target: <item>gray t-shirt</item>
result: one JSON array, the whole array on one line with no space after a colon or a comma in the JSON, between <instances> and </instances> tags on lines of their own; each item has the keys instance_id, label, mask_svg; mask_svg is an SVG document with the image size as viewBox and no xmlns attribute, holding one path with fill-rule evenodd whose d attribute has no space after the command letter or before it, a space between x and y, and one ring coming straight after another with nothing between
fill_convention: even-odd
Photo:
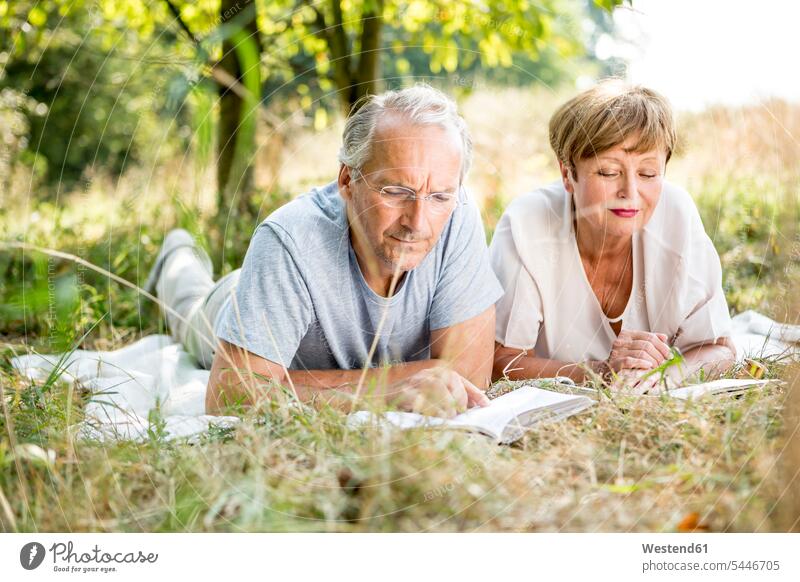
<instances>
[{"instance_id":1,"label":"gray t-shirt","mask_svg":"<svg viewBox=\"0 0 800 582\"><path fill-rule=\"evenodd\" d=\"M370 368L383 363L430 359L430 331L456 325L486 311L504 293L491 267L479 210L473 201L455 208L434 248L417 267L407 272L394 296L382 298L367 285L351 245L344 201L335 182L302 195L274 212L258 226L248 248L235 294L223 306L215 324L217 337L290 369L354 369L363 367L383 316L377 347Z\"/></svg>"}]
</instances>

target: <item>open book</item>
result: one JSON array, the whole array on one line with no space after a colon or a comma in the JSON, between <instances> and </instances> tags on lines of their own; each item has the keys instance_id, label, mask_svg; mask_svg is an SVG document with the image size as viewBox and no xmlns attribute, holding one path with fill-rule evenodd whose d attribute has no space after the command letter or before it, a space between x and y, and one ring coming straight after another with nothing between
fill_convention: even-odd
<instances>
[{"instance_id":1,"label":"open book","mask_svg":"<svg viewBox=\"0 0 800 582\"><path fill-rule=\"evenodd\" d=\"M347 421L349 426L355 427L373 423L380 425L390 425L405 429L422 427L433 428L452 428L478 432L487 435L499 443L506 444L516 441L523 436L525 429L543 421L556 421L578 413L593 405L594 401L586 396L563 394L528 385L491 400L490 406L473 408L450 419L422 415L415 413L391 411L379 416L367 411L361 411L350 414Z\"/></svg>"},{"instance_id":2,"label":"open book","mask_svg":"<svg viewBox=\"0 0 800 582\"><path fill-rule=\"evenodd\" d=\"M766 379L762 380L754 379L721 379L713 381L694 385L685 386L669 390L668 394L672 397L681 399L698 398L705 395L742 392L753 387L760 386L777 381Z\"/></svg>"}]
</instances>

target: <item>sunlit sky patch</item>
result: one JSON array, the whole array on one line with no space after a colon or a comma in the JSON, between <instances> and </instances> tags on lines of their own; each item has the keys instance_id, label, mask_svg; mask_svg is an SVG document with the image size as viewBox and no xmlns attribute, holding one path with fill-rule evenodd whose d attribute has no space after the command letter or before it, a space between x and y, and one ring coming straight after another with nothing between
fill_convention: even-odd
<instances>
[{"instance_id":1,"label":"sunlit sky patch","mask_svg":"<svg viewBox=\"0 0 800 582\"><path fill-rule=\"evenodd\" d=\"M631 81L647 85L665 94L678 109L698 110L712 103L737 104L758 102L770 96L800 102L800 2L789 0L742 1L704 0L635 0L632 5L615 10L616 40L605 38L596 46L599 57L620 56L629 62L628 76Z\"/></svg>"}]
</instances>

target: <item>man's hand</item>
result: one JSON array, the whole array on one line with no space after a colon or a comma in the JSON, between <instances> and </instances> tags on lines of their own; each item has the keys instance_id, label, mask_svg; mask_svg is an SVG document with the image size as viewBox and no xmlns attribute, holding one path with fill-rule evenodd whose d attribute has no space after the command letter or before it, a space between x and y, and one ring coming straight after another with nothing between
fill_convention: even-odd
<instances>
[{"instance_id":1,"label":"man's hand","mask_svg":"<svg viewBox=\"0 0 800 582\"><path fill-rule=\"evenodd\" d=\"M351 411L359 382L366 381L368 385L377 385L376 391L369 395L364 390L361 395L374 398L379 403L425 414L451 417L475 405L488 405L488 400L482 391L458 373L448 368L449 364L440 360L415 361L387 368L371 369L365 381L362 370L285 370L278 364L264 359L222 340L213 361L206 397L206 414L222 414L227 401L235 402L240 400L247 405L255 403L258 399L269 395L269 380L277 384L291 384L302 402L320 401L345 411Z\"/></svg>"},{"instance_id":2,"label":"man's hand","mask_svg":"<svg viewBox=\"0 0 800 582\"><path fill-rule=\"evenodd\" d=\"M450 418L465 411L472 406L485 406L490 403L484 393L468 380L456 372L442 367L437 367L420 371L405 379L394 383L388 386L384 395L385 404L404 410L434 416Z\"/></svg>"},{"instance_id":3,"label":"man's hand","mask_svg":"<svg viewBox=\"0 0 800 582\"><path fill-rule=\"evenodd\" d=\"M606 362L609 369L614 372L619 372L623 370L650 370L659 366L670 357L671 353L670 349L666 342L668 337L664 334L641 331L623 330L616 339L613 344L611 352Z\"/></svg>"}]
</instances>

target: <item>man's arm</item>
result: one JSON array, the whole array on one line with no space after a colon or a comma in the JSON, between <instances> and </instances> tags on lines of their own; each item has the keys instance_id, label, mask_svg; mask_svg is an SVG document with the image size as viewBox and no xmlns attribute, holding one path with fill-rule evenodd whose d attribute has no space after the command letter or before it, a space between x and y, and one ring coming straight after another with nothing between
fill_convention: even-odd
<instances>
[{"instance_id":1,"label":"man's arm","mask_svg":"<svg viewBox=\"0 0 800 582\"><path fill-rule=\"evenodd\" d=\"M466 393L467 403L486 403L485 396L467 381L461 382L456 376L445 374L446 363L437 359L409 362L389 367L348 370L289 370L277 363L262 358L221 339L212 366L206 397L206 413L219 414L227 405L237 402L250 406L267 395L272 383L286 386L294 390L301 402L320 401L342 410L349 411L356 393L361 397L369 397L368 392L374 387L379 401L396 404L406 408L425 408L426 402L415 403L412 398L416 389L430 391L425 396L434 408L447 399L444 388L458 400L460 393ZM408 388L400 383L413 379ZM427 376L421 377L419 372L431 371ZM441 369L443 374L438 374L437 369Z\"/></svg>"},{"instance_id":2,"label":"man's arm","mask_svg":"<svg viewBox=\"0 0 800 582\"><path fill-rule=\"evenodd\" d=\"M495 324L495 308L493 304L492 306L479 315L458 324L431 332L431 357L448 363L450 367L480 389L485 391L491 383Z\"/></svg>"}]
</instances>

